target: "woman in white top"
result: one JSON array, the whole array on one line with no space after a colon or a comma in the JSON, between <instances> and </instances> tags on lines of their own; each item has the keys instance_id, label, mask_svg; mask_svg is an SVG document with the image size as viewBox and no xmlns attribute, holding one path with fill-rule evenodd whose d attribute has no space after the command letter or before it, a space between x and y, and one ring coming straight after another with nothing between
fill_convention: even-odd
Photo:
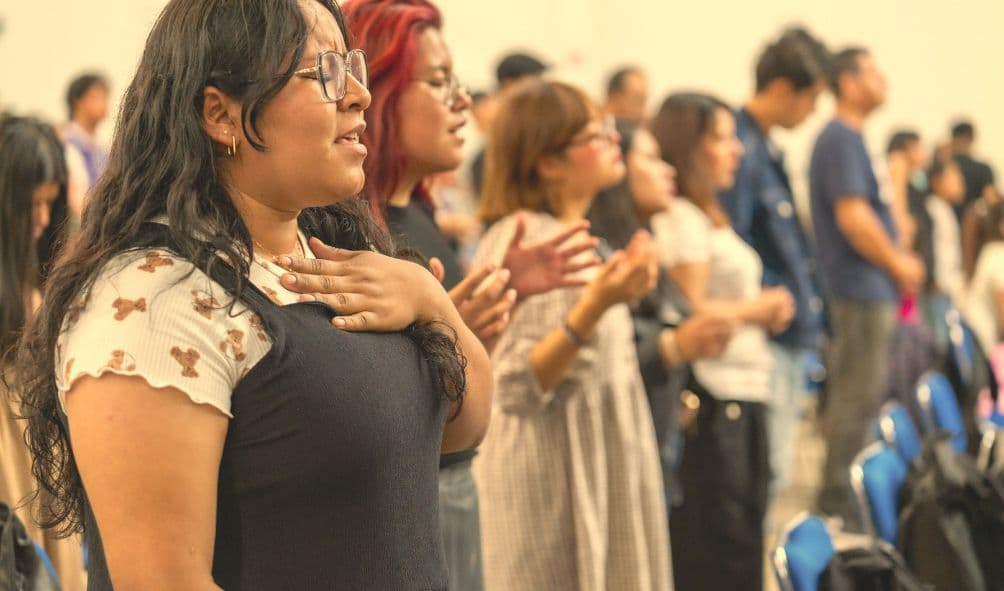
<instances>
[{"instance_id":1,"label":"woman in white top","mask_svg":"<svg viewBox=\"0 0 1004 591\"><path fill-rule=\"evenodd\" d=\"M666 161L677 169L681 196L667 211L651 220L663 263L694 312L724 314L736 323L736 332L720 358L693 362L692 387L701 404L696 423L688 427L680 475L683 491L683 503L673 511L672 536L688 543L673 545L677 588L685 589L760 589L762 582L762 522L766 508L768 474L765 412L772 362L766 331L784 331L795 312L791 295L781 288L761 289L762 265L757 253L734 232L716 194L732 185L743 149L736 136L734 117L724 103L707 95L681 94L668 97L651 126Z\"/></svg>"},{"instance_id":2,"label":"woman in white top","mask_svg":"<svg viewBox=\"0 0 1004 591\"><path fill-rule=\"evenodd\" d=\"M988 240L980 249L974 274L968 288L965 310L965 316L985 353L990 356L1004 339L1004 201L999 201L989 207L985 230Z\"/></svg>"}]
</instances>

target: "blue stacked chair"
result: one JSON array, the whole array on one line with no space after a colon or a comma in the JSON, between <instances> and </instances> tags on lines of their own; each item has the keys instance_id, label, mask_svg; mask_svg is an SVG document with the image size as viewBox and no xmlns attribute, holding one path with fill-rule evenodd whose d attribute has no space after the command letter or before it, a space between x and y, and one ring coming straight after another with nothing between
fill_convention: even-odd
<instances>
[{"instance_id":1,"label":"blue stacked chair","mask_svg":"<svg viewBox=\"0 0 1004 591\"><path fill-rule=\"evenodd\" d=\"M1004 443L1000 443L1004 440L1004 413L1000 412L995 404L992 412L983 425L981 443L978 453L977 464L982 471L991 475L1004 474Z\"/></svg>"},{"instance_id":2,"label":"blue stacked chair","mask_svg":"<svg viewBox=\"0 0 1004 591\"><path fill-rule=\"evenodd\" d=\"M950 433L953 448L960 453L964 453L966 449L968 440L956 395L949 381L943 374L936 372L929 372L922 377L916 393L921 418L922 428L929 433L940 431Z\"/></svg>"},{"instance_id":3,"label":"blue stacked chair","mask_svg":"<svg viewBox=\"0 0 1004 591\"><path fill-rule=\"evenodd\" d=\"M823 521L818 516L810 516L803 513L791 522L782 536L780 543L774 552L772 563L781 591L817 591L819 577L835 554L832 538Z\"/></svg>"},{"instance_id":4,"label":"blue stacked chair","mask_svg":"<svg viewBox=\"0 0 1004 591\"><path fill-rule=\"evenodd\" d=\"M864 449L855 459L851 467L851 483L860 506L862 519L868 533L889 543L895 545L897 537L899 493L906 479L908 470L907 464L898 451L882 442L875 442Z\"/></svg>"},{"instance_id":5,"label":"blue stacked chair","mask_svg":"<svg viewBox=\"0 0 1004 591\"><path fill-rule=\"evenodd\" d=\"M950 343L949 358L951 362L957 369L964 384L968 386L972 384L975 378L977 358L977 348L974 334L970 328L965 324L959 311L953 308L946 315Z\"/></svg>"},{"instance_id":6,"label":"blue stacked chair","mask_svg":"<svg viewBox=\"0 0 1004 591\"><path fill-rule=\"evenodd\" d=\"M922 442L913 420L908 411L901 404L894 402L890 402L883 407L876 425L878 439L884 441L890 446L896 449L904 460L908 464L922 452Z\"/></svg>"}]
</instances>

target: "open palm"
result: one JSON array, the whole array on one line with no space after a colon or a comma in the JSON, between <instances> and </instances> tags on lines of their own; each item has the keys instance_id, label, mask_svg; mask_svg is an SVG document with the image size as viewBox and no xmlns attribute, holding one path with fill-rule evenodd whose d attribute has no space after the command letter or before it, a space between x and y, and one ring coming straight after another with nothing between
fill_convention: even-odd
<instances>
[{"instance_id":1,"label":"open palm","mask_svg":"<svg viewBox=\"0 0 1004 591\"><path fill-rule=\"evenodd\" d=\"M587 258L577 256L595 249L598 242L593 236L585 240L572 240L588 229L589 225L587 221L583 221L561 231L554 236L537 242L525 243L526 221L522 214L517 220L515 232L503 259L502 266L511 272L510 287L516 290L520 301L528 297L547 292L555 288L585 286L588 282L575 276L579 271L596 266L601 262L596 256Z\"/></svg>"}]
</instances>

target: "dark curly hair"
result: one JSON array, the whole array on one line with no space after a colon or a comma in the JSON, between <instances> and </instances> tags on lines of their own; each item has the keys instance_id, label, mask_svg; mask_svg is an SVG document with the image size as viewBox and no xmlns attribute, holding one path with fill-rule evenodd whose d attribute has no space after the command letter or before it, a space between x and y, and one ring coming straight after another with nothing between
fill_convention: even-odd
<instances>
[{"instance_id":1,"label":"dark curly hair","mask_svg":"<svg viewBox=\"0 0 1004 591\"><path fill-rule=\"evenodd\" d=\"M21 398L35 475L41 492L36 518L43 527L56 528L64 535L83 530L84 493L59 405L54 373L56 344L66 311L113 257L135 246L143 235L142 226L159 216L167 216L171 241L184 259L222 264L216 252L232 261L237 280L232 298L238 299L247 285L253 240L229 197L218 170L213 144L201 126L203 88L211 84L243 103L242 127L254 150L268 150L257 124L266 105L289 81L304 52L310 28L296 0L171 0L153 27L134 78L124 96L106 173L94 188L82 220L81 232L58 257L46 284L43 305L22 336L14 369L13 391ZM304 210L299 224L308 233L345 249L370 249L394 255L391 238L373 221L366 203L356 196L329 207ZM465 389L465 360L457 348L455 331L442 325L413 325L405 331L421 349L447 399L459 410ZM344 37L350 39L339 7L331 0L316 0L333 14Z\"/></svg>"}]
</instances>

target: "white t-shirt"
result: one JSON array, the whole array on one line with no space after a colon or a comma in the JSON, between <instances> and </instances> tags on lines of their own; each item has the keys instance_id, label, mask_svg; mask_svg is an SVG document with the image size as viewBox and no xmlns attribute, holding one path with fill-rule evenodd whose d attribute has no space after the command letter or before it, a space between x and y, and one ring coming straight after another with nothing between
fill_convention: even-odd
<instances>
[{"instance_id":1,"label":"white t-shirt","mask_svg":"<svg viewBox=\"0 0 1004 591\"><path fill-rule=\"evenodd\" d=\"M230 309L231 295L191 263L163 249L144 249L126 252L112 259L99 273L92 286L67 313L56 351L56 379L61 405L74 382L83 376L99 377L107 373L141 377L155 388L173 387L186 394L193 402L212 406L231 418L231 396L238 383L268 352L272 344L260 318L239 301ZM288 291L278 282L285 270L257 256L250 269L250 281L279 306L298 302L300 294ZM313 257L302 234L300 240L307 257Z\"/></svg>"},{"instance_id":2,"label":"white t-shirt","mask_svg":"<svg viewBox=\"0 0 1004 591\"><path fill-rule=\"evenodd\" d=\"M969 286L964 313L966 319L983 349L988 355L995 350L1000 341L997 331L997 324L994 294L1004 291L1004 242L997 241L986 244L980 253L972 280Z\"/></svg>"},{"instance_id":3,"label":"white t-shirt","mask_svg":"<svg viewBox=\"0 0 1004 591\"><path fill-rule=\"evenodd\" d=\"M651 223L660 254L661 263L667 267L685 264L709 263L709 270L705 297L714 300L753 300L761 295L762 263L757 253L737 235L731 227L714 227L706 215L690 201L679 197L668 210L655 216ZM718 399L762 402L768 398L770 375L773 363L765 329L757 325L747 324L737 329L722 356L716 359L695 361L692 366L698 381Z\"/></svg>"}]
</instances>

